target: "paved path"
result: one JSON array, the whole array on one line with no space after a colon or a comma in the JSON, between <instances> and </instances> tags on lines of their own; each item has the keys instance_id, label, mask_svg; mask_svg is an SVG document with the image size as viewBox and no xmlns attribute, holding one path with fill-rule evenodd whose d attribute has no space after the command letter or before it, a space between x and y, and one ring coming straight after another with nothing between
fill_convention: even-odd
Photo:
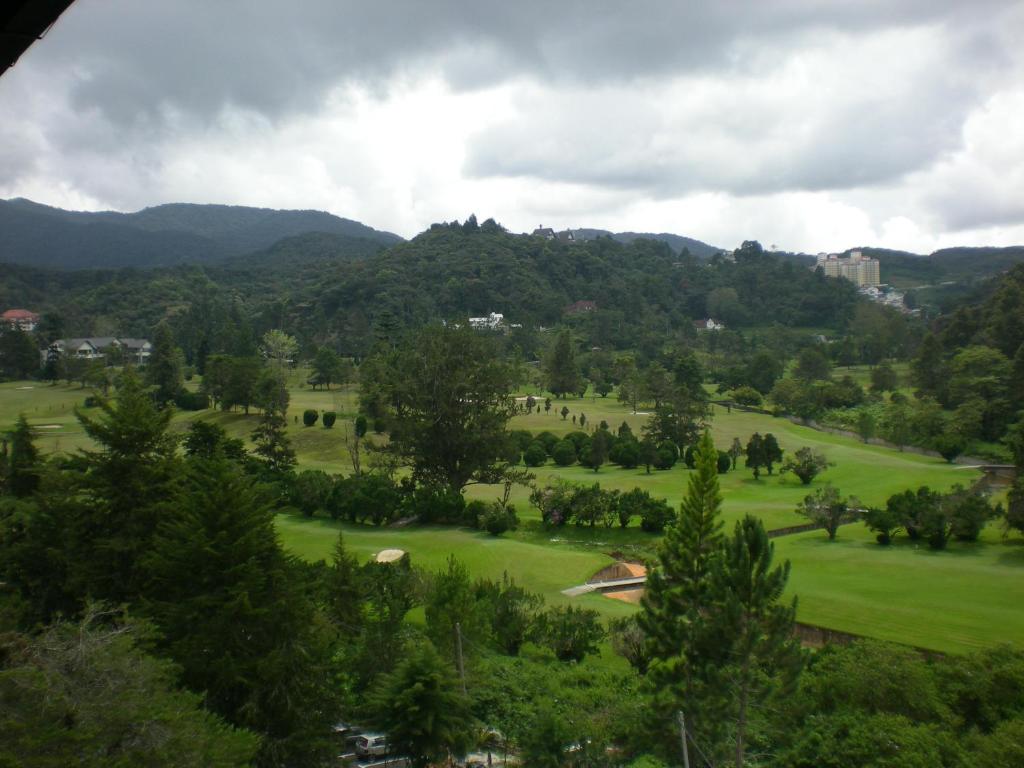
<instances>
[{"instance_id":1,"label":"paved path","mask_svg":"<svg viewBox=\"0 0 1024 768\"><path fill-rule=\"evenodd\" d=\"M621 579L593 582L577 586L562 590L562 594L572 597L597 591L613 591L634 586L638 586L643 585L646 581L646 576Z\"/></svg>"}]
</instances>

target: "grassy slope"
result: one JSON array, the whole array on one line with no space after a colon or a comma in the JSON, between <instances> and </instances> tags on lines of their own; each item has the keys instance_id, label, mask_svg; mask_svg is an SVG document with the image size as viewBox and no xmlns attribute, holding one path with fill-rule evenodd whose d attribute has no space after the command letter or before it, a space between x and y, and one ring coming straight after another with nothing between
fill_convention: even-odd
<instances>
[{"instance_id":1,"label":"grassy slope","mask_svg":"<svg viewBox=\"0 0 1024 768\"><path fill-rule=\"evenodd\" d=\"M830 543L821 531L776 539L776 557L792 561L789 593L797 595L799 620L846 631L958 654L1003 641L1024 646L1024 615L1019 608L1024 600L1024 541L1017 537L1006 541L992 525L979 542L971 544L952 542L947 551L936 552L902 537L889 547L879 546L864 525L843 526L836 541Z\"/></svg>"},{"instance_id":2,"label":"grassy slope","mask_svg":"<svg viewBox=\"0 0 1024 768\"><path fill-rule=\"evenodd\" d=\"M949 552L934 553L905 544L883 550L860 525L843 528L838 542L829 545L818 532L776 540L779 557L793 561L790 592L800 597L799 619L840 629L953 652L999 641L1024 642L1024 617L1016 609L1024 595L1024 548L1019 540L1004 541L993 531L979 545L952 544ZM439 569L450 552L465 560L474 574L499 578L506 571L527 587L544 594L551 602L563 601L560 590L580 582L611 560L607 553L634 543L650 550L657 538L636 530L566 528L552 533L540 528L522 490L517 492L518 508L527 525L513 537L495 539L467 530L444 528L375 529L346 525L347 544L362 557L391 546L408 550L421 565ZM821 477L870 504L882 503L893 492L925 483L942 490L957 482L969 483L978 475L971 469L948 466L937 460L869 446L760 415L716 410L712 429L718 446L726 449L735 435L744 441L754 431L773 432L787 451L807 444L822 449L836 465ZM40 430L39 445L45 451L72 451L88 444L71 411L88 394L84 389L19 382L0 385L0 429L24 411L34 425L57 424L60 429ZM743 469L721 477L727 523L747 513L759 514L771 528L802 522L791 510L808 490L791 478L770 477L757 482ZM555 475L624 489L639 485L677 505L685 490L688 472L683 468L651 473L606 467L596 474L580 467L559 469L550 465L537 472L542 477ZM333 430L292 424L289 430L303 467L347 472L341 421ZM306 558L327 558L340 526L333 522L282 517L278 521L284 543ZM605 419L615 428L625 419L638 434L646 416L633 415L612 399L567 400L572 413L586 413L592 423ZM353 413L354 390L319 392L296 388L292 390L292 418L308 407ZM175 415L175 427L181 429L193 418L210 418L222 424L233 434L246 437L256 418L206 412ZM515 417L512 427L566 433L575 426L553 413ZM579 600L612 616L632 610L625 604L592 595ZM470 488L469 496L492 497L496 488Z\"/></svg>"}]
</instances>

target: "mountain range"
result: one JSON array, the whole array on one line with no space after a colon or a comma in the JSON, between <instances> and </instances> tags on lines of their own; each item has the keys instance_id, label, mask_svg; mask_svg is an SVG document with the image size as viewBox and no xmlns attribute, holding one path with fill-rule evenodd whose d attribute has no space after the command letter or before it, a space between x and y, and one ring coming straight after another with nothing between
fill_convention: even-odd
<instances>
[{"instance_id":1,"label":"mountain range","mask_svg":"<svg viewBox=\"0 0 1024 768\"><path fill-rule=\"evenodd\" d=\"M19 198L0 201L0 262L60 270L150 268L189 264L272 271L301 263L307 265L357 260L406 241L400 236L318 210L282 210L228 205L172 203L147 208L133 213L68 211ZM945 248L928 255L870 247L854 248L881 260L882 280L904 288L945 283L968 283L1001 272L1024 259L1024 245L1001 248ZM579 241L605 236L626 244L642 238L666 243L677 256L684 249L703 261L724 250L696 239L672 233L613 232L594 228L569 229ZM781 252L777 255L805 264L813 263L812 255Z\"/></svg>"},{"instance_id":2,"label":"mountain range","mask_svg":"<svg viewBox=\"0 0 1024 768\"><path fill-rule=\"evenodd\" d=\"M49 268L76 269L167 266L184 263L213 264L267 248L284 239L315 232L360 239L388 247L403 240L398 236L320 211L278 210L237 206L172 203L148 208L132 213L104 212L75 212L47 206L23 199L0 201L0 261Z\"/></svg>"}]
</instances>

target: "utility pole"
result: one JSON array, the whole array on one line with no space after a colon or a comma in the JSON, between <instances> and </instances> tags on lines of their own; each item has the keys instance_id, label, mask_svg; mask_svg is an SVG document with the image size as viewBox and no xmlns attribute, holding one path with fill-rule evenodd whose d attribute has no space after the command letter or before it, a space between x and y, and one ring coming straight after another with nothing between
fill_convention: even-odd
<instances>
[{"instance_id":1,"label":"utility pole","mask_svg":"<svg viewBox=\"0 0 1024 768\"><path fill-rule=\"evenodd\" d=\"M680 730L680 735L683 758L684 768L689 768L688 748L687 743L687 737L684 712L681 709L678 713L678 719Z\"/></svg>"},{"instance_id":2,"label":"utility pole","mask_svg":"<svg viewBox=\"0 0 1024 768\"><path fill-rule=\"evenodd\" d=\"M455 634L458 670L461 682L463 695L467 695L462 645L461 626L460 622L455 622Z\"/></svg>"}]
</instances>

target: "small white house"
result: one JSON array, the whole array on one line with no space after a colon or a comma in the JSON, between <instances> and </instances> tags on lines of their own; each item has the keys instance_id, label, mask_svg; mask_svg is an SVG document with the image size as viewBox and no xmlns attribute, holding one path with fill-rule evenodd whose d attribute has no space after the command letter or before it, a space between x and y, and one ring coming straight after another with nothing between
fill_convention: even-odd
<instances>
[{"instance_id":1,"label":"small white house","mask_svg":"<svg viewBox=\"0 0 1024 768\"><path fill-rule=\"evenodd\" d=\"M695 324L698 331L717 331L725 329L725 324L717 321L711 318L697 320Z\"/></svg>"}]
</instances>

